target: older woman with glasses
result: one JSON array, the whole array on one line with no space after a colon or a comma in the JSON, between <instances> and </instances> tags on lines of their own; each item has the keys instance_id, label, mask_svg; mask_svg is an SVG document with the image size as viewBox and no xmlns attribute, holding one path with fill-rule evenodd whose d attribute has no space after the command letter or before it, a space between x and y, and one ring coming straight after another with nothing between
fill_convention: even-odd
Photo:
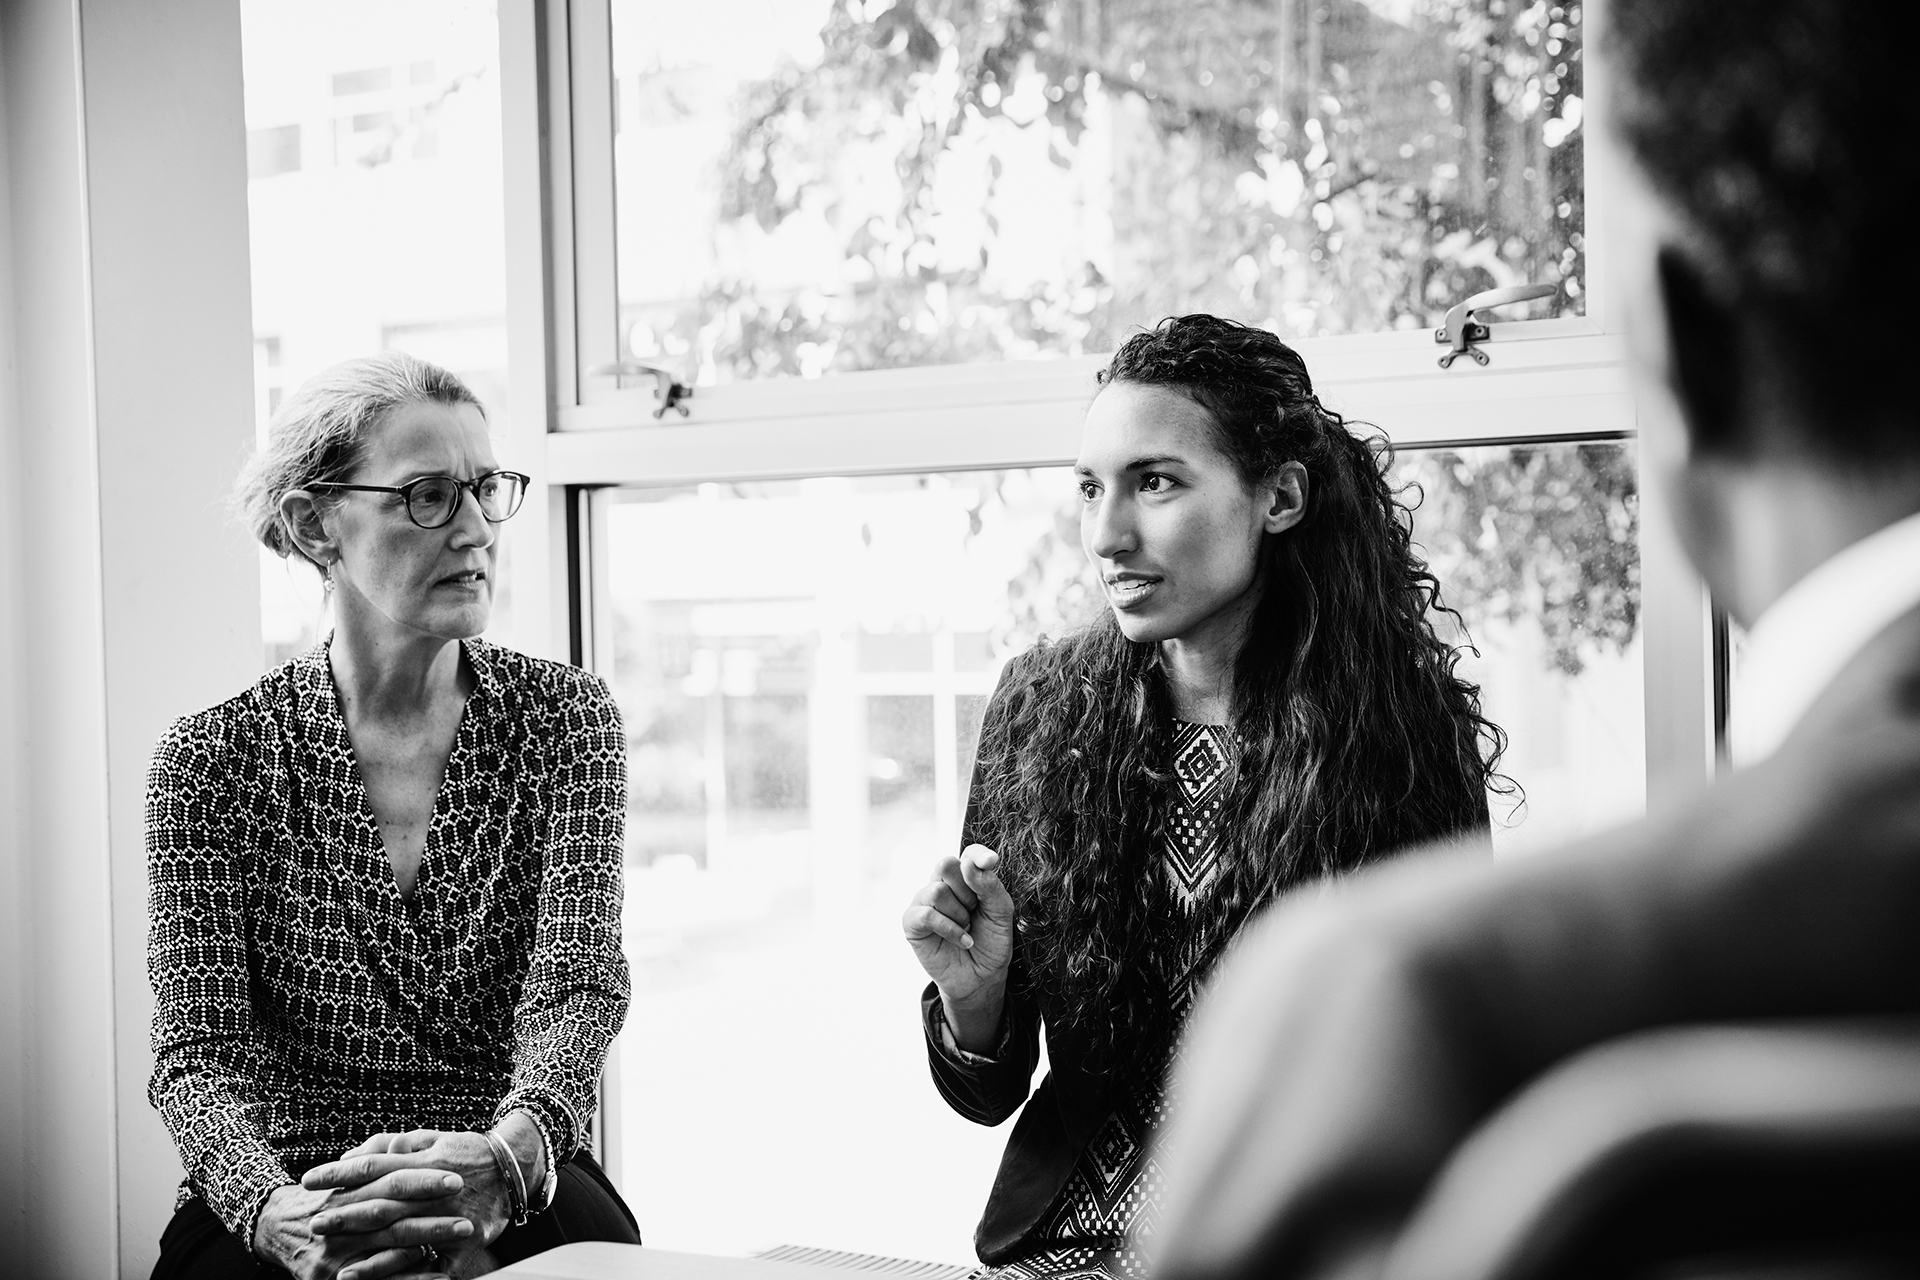
<instances>
[{"instance_id":1,"label":"older woman with glasses","mask_svg":"<svg viewBox=\"0 0 1920 1280\"><path fill-rule=\"evenodd\" d=\"M528 478L497 466L480 403L455 376L393 352L340 365L308 382L282 409L238 493L252 528L271 550L315 565L334 603L333 634L228 702L175 723L158 745L149 782L150 976L156 999L151 1097L176 1140L187 1174L155 1277L293 1276L369 1280L400 1273L470 1275L573 1239L639 1242L633 1217L584 1147L604 1056L625 1015L629 985L619 937L626 742L605 683L572 667L526 657L481 641L495 593L499 524L515 514Z\"/></svg>"}]
</instances>

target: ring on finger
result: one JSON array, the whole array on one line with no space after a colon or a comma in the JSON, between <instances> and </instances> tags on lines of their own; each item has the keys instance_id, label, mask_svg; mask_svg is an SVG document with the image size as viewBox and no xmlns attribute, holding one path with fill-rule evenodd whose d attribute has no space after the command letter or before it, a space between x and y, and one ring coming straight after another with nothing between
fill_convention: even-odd
<instances>
[{"instance_id":1,"label":"ring on finger","mask_svg":"<svg viewBox=\"0 0 1920 1280\"><path fill-rule=\"evenodd\" d=\"M435 1246L429 1243L423 1243L417 1246L419 1253L418 1261L422 1266L439 1260L439 1252Z\"/></svg>"}]
</instances>

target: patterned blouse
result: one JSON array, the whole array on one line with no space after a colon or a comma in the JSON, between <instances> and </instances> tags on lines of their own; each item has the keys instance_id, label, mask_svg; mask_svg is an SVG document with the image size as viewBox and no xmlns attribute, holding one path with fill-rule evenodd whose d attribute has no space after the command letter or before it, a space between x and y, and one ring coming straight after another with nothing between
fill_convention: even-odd
<instances>
[{"instance_id":1,"label":"patterned blouse","mask_svg":"<svg viewBox=\"0 0 1920 1280\"><path fill-rule=\"evenodd\" d=\"M619 713L603 681L577 669L470 640L463 654L475 676L432 814L413 901L402 901L362 784L333 685L326 643L274 670L241 696L174 724L156 747L147 794L154 1068L148 1091L178 1146L187 1174L181 1200L196 1194L243 1240L271 1191L376 1132L413 1129L482 1130L515 1108L534 1116L559 1163L582 1144L607 1046L625 1018L629 979L620 941L626 748Z\"/></svg>"},{"instance_id":2,"label":"patterned blouse","mask_svg":"<svg viewBox=\"0 0 1920 1280\"><path fill-rule=\"evenodd\" d=\"M981 1269L981 1274L1001 1280L1026 1280L1030 1277L1140 1277L1146 1269L1132 1243L1151 1235L1158 1218L1162 1180L1148 1143L1168 1110L1164 1090L1144 1084L1125 1094L1083 1151L1059 1196L1029 1238L1036 1250L1009 1264ZM1231 729L1176 720L1173 757L1181 794L1165 821L1160 865L1176 905L1191 917L1216 880L1219 848L1218 823L1232 742ZM1198 968L1210 940L1200 929L1180 930L1184 952L1169 970L1180 975L1165 996L1182 1022L1194 999Z\"/></svg>"}]
</instances>

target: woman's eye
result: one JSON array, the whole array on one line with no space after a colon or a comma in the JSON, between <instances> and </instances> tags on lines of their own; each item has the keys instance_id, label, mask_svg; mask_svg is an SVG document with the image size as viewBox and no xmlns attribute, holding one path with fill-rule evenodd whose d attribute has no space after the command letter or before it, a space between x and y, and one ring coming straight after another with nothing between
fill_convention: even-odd
<instances>
[{"instance_id":1,"label":"woman's eye","mask_svg":"<svg viewBox=\"0 0 1920 1280\"><path fill-rule=\"evenodd\" d=\"M1098 489L1096 485L1090 482L1081 482L1078 486L1079 493L1083 501L1092 502L1098 495Z\"/></svg>"},{"instance_id":2,"label":"woman's eye","mask_svg":"<svg viewBox=\"0 0 1920 1280\"><path fill-rule=\"evenodd\" d=\"M1148 473L1141 478L1141 491L1149 493L1163 493L1172 487L1172 481L1170 477L1157 473Z\"/></svg>"}]
</instances>

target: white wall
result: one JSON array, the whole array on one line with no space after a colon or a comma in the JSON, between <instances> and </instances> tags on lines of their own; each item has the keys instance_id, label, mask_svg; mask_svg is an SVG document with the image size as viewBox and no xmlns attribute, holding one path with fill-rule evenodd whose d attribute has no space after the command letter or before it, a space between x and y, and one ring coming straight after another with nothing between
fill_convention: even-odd
<instances>
[{"instance_id":1,"label":"white wall","mask_svg":"<svg viewBox=\"0 0 1920 1280\"><path fill-rule=\"evenodd\" d=\"M153 743L173 719L237 693L258 675L262 660L257 558L244 531L228 518L225 501L235 470L253 439L252 345L239 9L234 0L81 0L95 404L98 445L111 858L122 1275L146 1276L179 1174L171 1142L145 1098L152 998L145 974L144 778Z\"/></svg>"},{"instance_id":2,"label":"white wall","mask_svg":"<svg viewBox=\"0 0 1920 1280\"><path fill-rule=\"evenodd\" d=\"M238 0L16 0L3 8L8 269L3 301L10 325L0 466L0 591L8 622L0 637L0 704L9 714L0 759L0 890L13 878L20 926L0 987L0 1019L16 1020L0 1060L8 1123L0 1132L0 1205L13 1209L10 1275L145 1277L179 1176L170 1143L144 1099L150 1000L144 974L145 893L141 809L147 753L167 721L241 689L260 669L256 567L243 533L225 517L224 495L253 428Z\"/></svg>"},{"instance_id":3,"label":"white wall","mask_svg":"<svg viewBox=\"0 0 1920 1280\"><path fill-rule=\"evenodd\" d=\"M100 1230L113 1203L113 1029L109 961L104 694L101 667L98 500L88 361L84 217L73 7L44 0L23 0L4 9L11 246L12 394L11 447L16 463L1 498L17 514L19 538L13 545L16 614L9 677L18 693L13 728L20 747L11 812L19 834L11 859L20 887L19 982L21 1035L15 1046L22 1090L17 1157L5 1161L0 1202L21 1207L21 1269L30 1276L104 1276L115 1266L115 1232Z\"/></svg>"}]
</instances>

